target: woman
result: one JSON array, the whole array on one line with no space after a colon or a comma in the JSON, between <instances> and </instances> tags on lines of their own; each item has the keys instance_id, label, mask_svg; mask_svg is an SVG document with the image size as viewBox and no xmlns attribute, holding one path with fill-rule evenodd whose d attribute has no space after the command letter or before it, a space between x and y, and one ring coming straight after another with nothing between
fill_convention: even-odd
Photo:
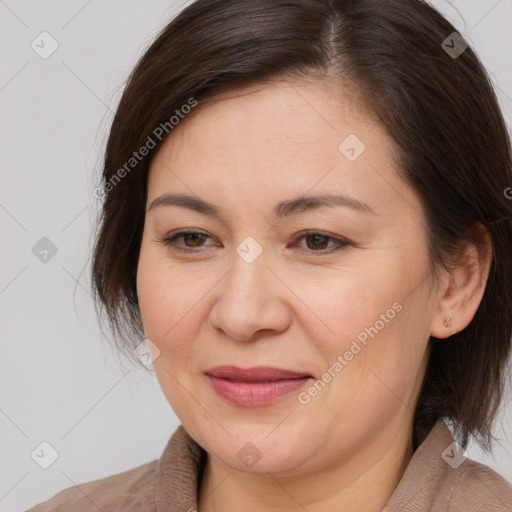
<instances>
[{"instance_id":1,"label":"woman","mask_svg":"<svg viewBox=\"0 0 512 512\"><path fill-rule=\"evenodd\" d=\"M440 14L422 0L249 0L199 0L184 9L162 32L133 71L119 105L108 140L102 188L105 197L93 261L93 286L122 351L137 362L147 348L162 390L181 422L159 459L125 472L64 490L32 511L300 511L512 511L512 484L486 466L467 459L464 452L471 435L490 450L493 424L502 396L511 347L512 284L511 153L507 130L487 75L473 51Z\"/></svg>"}]
</instances>

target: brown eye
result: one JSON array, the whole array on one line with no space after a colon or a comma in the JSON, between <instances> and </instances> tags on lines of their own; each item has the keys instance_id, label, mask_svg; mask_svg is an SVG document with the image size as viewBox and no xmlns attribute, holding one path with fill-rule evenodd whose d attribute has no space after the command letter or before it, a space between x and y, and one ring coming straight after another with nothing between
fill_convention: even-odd
<instances>
[{"instance_id":1,"label":"brown eye","mask_svg":"<svg viewBox=\"0 0 512 512\"><path fill-rule=\"evenodd\" d=\"M186 245L190 247L196 247L200 246L203 241L207 237L201 233L187 233L180 236L182 236L184 241L186 241Z\"/></svg>"},{"instance_id":2,"label":"brown eye","mask_svg":"<svg viewBox=\"0 0 512 512\"><path fill-rule=\"evenodd\" d=\"M211 237L203 233L194 231L183 231L174 234L165 238L161 240L165 245L169 247L173 250L184 252L199 252L192 249L196 248L200 248L204 246L204 242ZM177 240L181 239L185 244L178 244Z\"/></svg>"},{"instance_id":3,"label":"brown eye","mask_svg":"<svg viewBox=\"0 0 512 512\"><path fill-rule=\"evenodd\" d=\"M352 244L349 241L337 238L318 232L311 231L313 232L307 232L298 237L297 241L306 240L306 249L301 252L314 253L318 253L319 256L329 254L342 249ZM335 243L329 249L328 246L330 242Z\"/></svg>"},{"instance_id":4,"label":"brown eye","mask_svg":"<svg viewBox=\"0 0 512 512\"><path fill-rule=\"evenodd\" d=\"M300 251L310 254L326 255L340 250L351 244L351 242L318 232L313 231L304 233L296 239L296 242L306 240L306 249L299 248ZM168 247L175 251L192 253L200 250L195 251L194 248L208 247L205 243L210 237L204 233L193 231L182 231L160 240ZM178 244L177 240L182 240L184 244Z\"/></svg>"},{"instance_id":5,"label":"brown eye","mask_svg":"<svg viewBox=\"0 0 512 512\"><path fill-rule=\"evenodd\" d=\"M307 235L305 236L305 240L307 240L306 245L307 245L309 249L325 249L330 239L329 237L324 236L316 234L312 234L314 235Z\"/></svg>"}]
</instances>

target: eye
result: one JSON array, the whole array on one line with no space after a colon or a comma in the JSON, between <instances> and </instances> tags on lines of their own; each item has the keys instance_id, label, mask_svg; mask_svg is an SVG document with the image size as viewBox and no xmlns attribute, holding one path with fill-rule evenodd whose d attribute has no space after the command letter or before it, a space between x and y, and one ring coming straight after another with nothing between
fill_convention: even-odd
<instances>
[{"instance_id":1,"label":"eye","mask_svg":"<svg viewBox=\"0 0 512 512\"><path fill-rule=\"evenodd\" d=\"M306 240L306 245L309 251L300 251L303 252L308 252L319 253L319 255L323 255L332 253L343 249L347 246L351 245L350 241L339 239L323 233L315 231L309 231L304 233L295 240L299 241ZM334 242L334 246L327 250L324 250L330 241Z\"/></svg>"},{"instance_id":2,"label":"eye","mask_svg":"<svg viewBox=\"0 0 512 512\"><path fill-rule=\"evenodd\" d=\"M194 247L202 247L202 242L206 239L210 238L205 234L201 232L193 231L181 231L165 238L161 240L166 246L168 246L173 250L184 252L198 252L193 250ZM185 246L181 246L175 243L178 239L182 239L186 244Z\"/></svg>"},{"instance_id":3,"label":"eye","mask_svg":"<svg viewBox=\"0 0 512 512\"><path fill-rule=\"evenodd\" d=\"M306 240L306 250L300 249L302 253L317 253L321 255L329 254L340 250L353 243L342 239L336 238L318 231L307 231L296 239L293 248L298 241ZM204 233L197 231L180 231L160 240L160 241L173 250L183 252L190 253L199 252L193 248L206 247L204 243L210 237ZM176 242L181 239L186 245L181 245ZM330 242L335 244L325 251Z\"/></svg>"}]
</instances>

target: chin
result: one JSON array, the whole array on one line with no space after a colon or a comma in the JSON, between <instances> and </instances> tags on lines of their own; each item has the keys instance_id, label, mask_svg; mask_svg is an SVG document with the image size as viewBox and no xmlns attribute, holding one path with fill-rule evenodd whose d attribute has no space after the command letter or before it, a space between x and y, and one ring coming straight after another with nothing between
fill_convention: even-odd
<instances>
[{"instance_id":1,"label":"chin","mask_svg":"<svg viewBox=\"0 0 512 512\"><path fill-rule=\"evenodd\" d=\"M285 454L276 453L271 450L262 452L254 449L253 447L245 446L237 451L237 454L234 458L231 453L220 453L215 456L221 458L225 464L233 469L241 472L259 474L272 473L273 475L282 474L284 475L292 471L298 463ZM296 450L291 450L296 457L297 454Z\"/></svg>"},{"instance_id":2,"label":"chin","mask_svg":"<svg viewBox=\"0 0 512 512\"><path fill-rule=\"evenodd\" d=\"M205 438L206 442L202 445L208 453L219 459L226 465L238 471L250 473L286 473L302 463L302 459L307 458L310 454L303 453L305 444L298 442L297 437L292 435L284 429L278 435L276 431L269 435L273 428L266 426L262 427L258 425L251 426L246 424L240 427L240 431L236 434L228 428L233 437L223 434L221 439Z\"/></svg>"}]
</instances>

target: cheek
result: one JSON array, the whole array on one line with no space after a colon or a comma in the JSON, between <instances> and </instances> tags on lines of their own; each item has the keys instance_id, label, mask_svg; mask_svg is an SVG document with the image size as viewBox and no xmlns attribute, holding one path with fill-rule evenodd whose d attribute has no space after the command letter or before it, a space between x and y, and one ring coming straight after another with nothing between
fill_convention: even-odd
<instances>
[{"instance_id":1,"label":"cheek","mask_svg":"<svg viewBox=\"0 0 512 512\"><path fill-rule=\"evenodd\" d=\"M414 382L428 341L429 307L425 300L428 291L426 282L421 280L425 272L419 257L417 266L413 267L405 259L396 254L388 258L378 258L378 265L374 262L363 270L347 270L335 280L327 281L321 292L313 293L306 282L302 281L303 288L296 294L308 297L308 305L315 315L308 314L302 318L309 318L307 329L311 334L311 340L324 361L326 371L331 367L338 377L332 389L336 395L345 394L352 395L356 389L359 395L368 397L363 402L372 402L378 407L380 398L387 404L395 399L393 393L405 395Z\"/></svg>"},{"instance_id":2,"label":"cheek","mask_svg":"<svg viewBox=\"0 0 512 512\"><path fill-rule=\"evenodd\" d=\"M390 325L400 324L400 318L407 292L409 279L396 261L387 261L382 257L378 258L378 264L368 256L367 262L360 260L356 264L321 275L315 279L288 275L288 282L294 281L293 291L299 297L304 297L304 307L300 306L300 322L324 354L337 355L350 349L351 341L358 339L363 345L366 340L383 337L385 332L391 332Z\"/></svg>"},{"instance_id":3,"label":"cheek","mask_svg":"<svg viewBox=\"0 0 512 512\"><path fill-rule=\"evenodd\" d=\"M146 334L149 339L156 341L161 335L161 317L163 312L162 303L162 295L164 288L162 285L162 281L159 277L158 270L141 251L137 273L137 292L139 307Z\"/></svg>"},{"instance_id":4,"label":"cheek","mask_svg":"<svg viewBox=\"0 0 512 512\"><path fill-rule=\"evenodd\" d=\"M185 390L193 390L194 364L194 340L198 337L197 330L200 325L201 304L200 297L204 295L204 291L200 285L194 284L194 280L185 281L182 277L183 273L169 268L168 264L157 258L151 259L150 254L141 251L137 275L137 289L141 314L146 335L159 349L159 355L153 362L154 371L164 395L174 411L180 418L185 419L191 414L190 396ZM200 409L195 414L202 414Z\"/></svg>"},{"instance_id":5,"label":"cheek","mask_svg":"<svg viewBox=\"0 0 512 512\"><path fill-rule=\"evenodd\" d=\"M420 318L421 305L420 292L417 297L407 296L407 290L399 294L400 290L372 303L372 309L367 311L365 321L356 325L354 321L350 326L351 335L344 339L343 346L338 348L337 355L343 356L345 366L336 382L332 398L346 403L354 418L360 418L362 422L361 427L371 419L383 418L403 408L413 409L416 390L424 374L428 339L428 323ZM349 316L346 323L350 322Z\"/></svg>"},{"instance_id":6,"label":"cheek","mask_svg":"<svg viewBox=\"0 0 512 512\"><path fill-rule=\"evenodd\" d=\"M166 367L173 368L179 368L181 364L190 357L191 351L194 347L194 341L203 322L205 296L210 287L200 279L191 279L182 268L178 266L172 267L168 261L158 256L156 252L142 250L140 255L137 276L137 290L141 315L146 335L160 350L160 356L156 363L165 362ZM184 371L187 367L182 367L180 371Z\"/></svg>"}]
</instances>

